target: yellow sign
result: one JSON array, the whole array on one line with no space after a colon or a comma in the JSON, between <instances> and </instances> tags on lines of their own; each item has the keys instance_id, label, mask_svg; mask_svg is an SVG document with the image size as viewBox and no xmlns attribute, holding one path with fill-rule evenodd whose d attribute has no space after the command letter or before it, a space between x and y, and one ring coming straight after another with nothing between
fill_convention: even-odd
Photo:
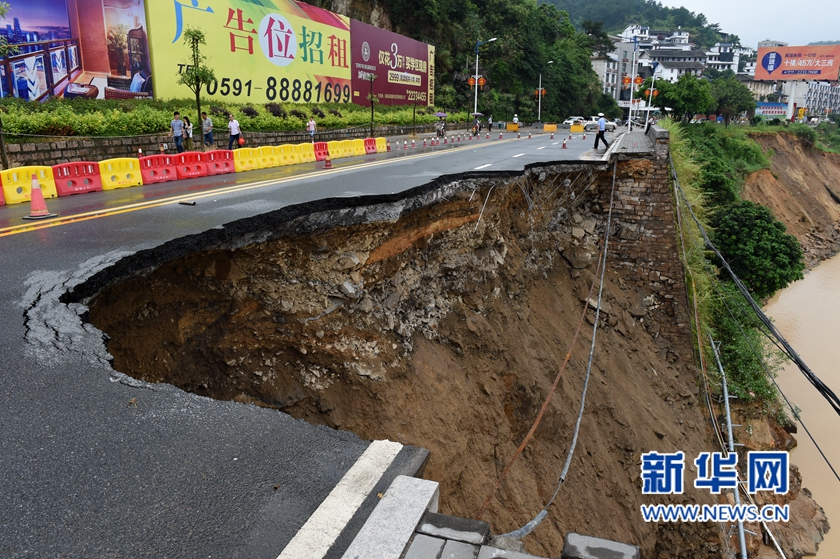
<instances>
[{"instance_id":1,"label":"yellow sign","mask_svg":"<svg viewBox=\"0 0 840 559\"><path fill-rule=\"evenodd\" d=\"M189 64L190 51L183 39L183 32L188 28L197 28L204 32L208 42L200 48L217 79L202 93L205 97L225 101L262 103L269 102L347 102L351 101L350 36L350 21L347 17L291 0L264 0L258 3L241 0L146 0L149 25L149 43L156 98L191 98L194 94L185 86L177 84L177 77Z\"/></svg>"}]
</instances>

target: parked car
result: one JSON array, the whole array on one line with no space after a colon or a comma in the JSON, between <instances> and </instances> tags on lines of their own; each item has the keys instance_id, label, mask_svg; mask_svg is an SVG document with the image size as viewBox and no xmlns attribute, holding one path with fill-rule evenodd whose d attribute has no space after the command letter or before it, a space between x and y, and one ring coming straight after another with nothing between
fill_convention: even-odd
<instances>
[{"instance_id":1,"label":"parked car","mask_svg":"<svg viewBox=\"0 0 840 559\"><path fill-rule=\"evenodd\" d=\"M570 125L581 123L584 121L584 118L580 116L572 116L568 118L563 122L563 125L572 126Z\"/></svg>"},{"instance_id":2,"label":"parked car","mask_svg":"<svg viewBox=\"0 0 840 559\"><path fill-rule=\"evenodd\" d=\"M585 122L584 127L584 131L597 131L598 129L599 116L592 116L589 120ZM616 123L612 122L605 118L606 122L606 126L605 127L606 131L614 131L616 128Z\"/></svg>"}]
</instances>

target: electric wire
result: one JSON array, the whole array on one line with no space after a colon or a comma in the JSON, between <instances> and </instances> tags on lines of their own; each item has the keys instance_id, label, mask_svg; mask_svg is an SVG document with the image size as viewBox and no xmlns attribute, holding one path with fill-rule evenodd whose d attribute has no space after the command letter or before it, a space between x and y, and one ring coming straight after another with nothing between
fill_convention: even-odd
<instances>
[{"instance_id":1,"label":"electric wire","mask_svg":"<svg viewBox=\"0 0 840 559\"><path fill-rule=\"evenodd\" d=\"M837 414L840 415L840 399L807 365L776 328L754 300L748 290L731 268L729 264L713 244L709 238L703 226L691 208L680 186L671 158L670 162L672 174L677 190L684 201L691 216L697 225L707 247L713 251L735 284L759 319L786 350L791 359L795 363L806 378L829 403Z\"/></svg>"},{"instance_id":2,"label":"electric wire","mask_svg":"<svg viewBox=\"0 0 840 559\"><path fill-rule=\"evenodd\" d=\"M536 529L548 514L548 510L556 498L565 479L571 464L579 435L585 404L594 356L599 321L607 258L609 254L609 244L617 168L617 161L614 161L611 191L610 196L610 205L604 237L604 245L600 273L598 298L596 304L592 338L583 389L581 394L580 405L572 440L563 469L554 493L545 506L532 520L517 530L501 535L515 539L522 539Z\"/></svg>"}]
</instances>

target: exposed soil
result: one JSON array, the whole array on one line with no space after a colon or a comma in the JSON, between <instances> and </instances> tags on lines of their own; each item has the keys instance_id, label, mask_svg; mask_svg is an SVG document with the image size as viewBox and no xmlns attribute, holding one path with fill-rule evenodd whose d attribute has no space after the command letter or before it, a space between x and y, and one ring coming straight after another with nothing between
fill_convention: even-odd
<instances>
[{"instance_id":1,"label":"exposed soil","mask_svg":"<svg viewBox=\"0 0 840 559\"><path fill-rule=\"evenodd\" d=\"M289 227L289 233L261 242L259 236L177 258L101 291L90 303L90 321L109 335L115 369L150 382L168 382L194 393L276 408L313 423L352 431L367 439L388 438L431 450L426 476L440 482L442 510L465 517L475 516L497 477L527 432L568 350L581 313L587 308L583 330L564 376L533 441L516 462L485 515L495 534L514 530L533 518L552 494L569 447L577 414L595 315L587 302L606 225L606 211L596 191L612 179L605 170L555 167L518 178L464 180L400 205L370 208L365 222L333 227L325 216L311 215L307 227ZM721 557L726 547L718 525L660 525L642 522L639 505L660 502L709 503L712 495L686 484L685 495L655 498L641 495L640 454L649 450L697 452L714 449L691 355L680 355L660 336L656 325L665 319L651 290L626 281L620 269L608 260L602 319L579 443L569 474L546 521L525 541L528 552L558 557L566 532L571 531L637 544L648 558ZM791 444L787 434L774 431L764 447L781 449ZM804 492L796 492L797 502L818 508ZM788 541L789 557L801 557ZM750 538L752 548L758 549L760 538Z\"/></svg>"},{"instance_id":2,"label":"exposed soil","mask_svg":"<svg viewBox=\"0 0 840 559\"><path fill-rule=\"evenodd\" d=\"M748 177L742 194L744 198L771 208L778 219L785 224L789 232L798 238L805 251L807 266L811 268L840 251L840 156L826 153L804 146L795 136L787 134L756 135L754 139L771 155L771 168L756 172Z\"/></svg>"}]
</instances>

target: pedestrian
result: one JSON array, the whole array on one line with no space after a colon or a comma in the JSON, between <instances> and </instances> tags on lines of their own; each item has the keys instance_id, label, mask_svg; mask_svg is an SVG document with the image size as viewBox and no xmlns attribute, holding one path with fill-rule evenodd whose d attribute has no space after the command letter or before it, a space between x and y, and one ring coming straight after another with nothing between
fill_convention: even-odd
<instances>
[{"instance_id":1,"label":"pedestrian","mask_svg":"<svg viewBox=\"0 0 840 559\"><path fill-rule=\"evenodd\" d=\"M229 114L229 121L228 125L229 131L229 150L231 150L239 147L239 142L241 135L241 130L240 125L236 119L235 121L233 114Z\"/></svg>"},{"instance_id":2,"label":"pedestrian","mask_svg":"<svg viewBox=\"0 0 840 559\"><path fill-rule=\"evenodd\" d=\"M175 142L177 153L182 153L184 150L183 143L184 127L184 123L181 119L179 111L174 111L174 117L170 124L170 133Z\"/></svg>"},{"instance_id":3,"label":"pedestrian","mask_svg":"<svg viewBox=\"0 0 840 559\"><path fill-rule=\"evenodd\" d=\"M492 131L493 119L491 114L488 119L488 131Z\"/></svg>"},{"instance_id":4,"label":"pedestrian","mask_svg":"<svg viewBox=\"0 0 840 559\"><path fill-rule=\"evenodd\" d=\"M598 113L599 118L598 123L598 134L596 135L595 144L593 149L597 149L599 145L599 141L603 142L606 150L609 146L604 136L606 128L606 121L603 113Z\"/></svg>"},{"instance_id":5,"label":"pedestrian","mask_svg":"<svg viewBox=\"0 0 840 559\"><path fill-rule=\"evenodd\" d=\"M314 143L314 139L316 128L316 123L313 117L311 115L307 125L307 129L309 133L311 138L311 142Z\"/></svg>"},{"instance_id":6,"label":"pedestrian","mask_svg":"<svg viewBox=\"0 0 840 559\"><path fill-rule=\"evenodd\" d=\"M183 121L184 119L185 145L187 151L193 151L193 126L191 122L187 116L184 116Z\"/></svg>"},{"instance_id":7,"label":"pedestrian","mask_svg":"<svg viewBox=\"0 0 840 559\"><path fill-rule=\"evenodd\" d=\"M212 119L208 116L206 112L201 113L202 120L202 124L203 142L205 147L214 145L213 130L213 124Z\"/></svg>"},{"instance_id":8,"label":"pedestrian","mask_svg":"<svg viewBox=\"0 0 840 559\"><path fill-rule=\"evenodd\" d=\"M516 114L514 114L514 116L512 120L513 123L518 125L519 123L518 115Z\"/></svg>"}]
</instances>

